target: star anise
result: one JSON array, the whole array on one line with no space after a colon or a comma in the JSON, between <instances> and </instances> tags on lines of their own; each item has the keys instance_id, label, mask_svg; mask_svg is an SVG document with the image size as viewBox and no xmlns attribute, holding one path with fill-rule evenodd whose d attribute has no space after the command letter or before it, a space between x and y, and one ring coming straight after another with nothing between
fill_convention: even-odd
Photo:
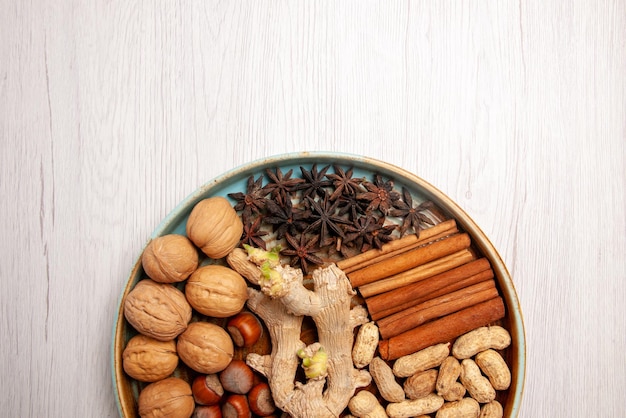
<instances>
[{"instance_id":1,"label":"star anise","mask_svg":"<svg viewBox=\"0 0 626 418\"><path fill-rule=\"evenodd\" d=\"M338 256L342 258L349 258L357 255L361 253L362 241L358 241L344 242L338 237L340 244L333 247L330 247L329 254L331 257Z\"/></svg>"},{"instance_id":2,"label":"star anise","mask_svg":"<svg viewBox=\"0 0 626 418\"><path fill-rule=\"evenodd\" d=\"M334 173L327 174L326 177L330 179L335 189L331 195L329 200L335 200L343 195L352 196L362 191L361 183L363 182L363 179L356 178L352 178L353 172L353 168L351 168L346 172L340 167L336 165L333 165Z\"/></svg>"},{"instance_id":3,"label":"star anise","mask_svg":"<svg viewBox=\"0 0 626 418\"><path fill-rule=\"evenodd\" d=\"M251 216L253 213L258 214L262 211L265 205L265 197L268 193L262 190L262 175L255 182L253 174L247 180L246 192L229 193L228 196L232 198L237 202L234 208L237 211L242 211L242 216Z\"/></svg>"},{"instance_id":4,"label":"star anise","mask_svg":"<svg viewBox=\"0 0 626 418\"><path fill-rule=\"evenodd\" d=\"M381 175L376 174L373 182L364 182L363 185L367 190L366 192L357 194L357 199L369 202L368 205L367 211L372 211L378 209L383 215L387 215L394 202L400 198L400 194L393 190L394 186L393 180L383 181Z\"/></svg>"},{"instance_id":5,"label":"star anise","mask_svg":"<svg viewBox=\"0 0 626 418\"><path fill-rule=\"evenodd\" d=\"M262 189L267 193L281 205L285 204L286 200L291 199L291 194L297 185L305 181L299 178L291 178L294 169L290 169L287 173L283 174L281 169L277 167L274 172L270 169L265 170L269 178L269 183Z\"/></svg>"},{"instance_id":6,"label":"star anise","mask_svg":"<svg viewBox=\"0 0 626 418\"><path fill-rule=\"evenodd\" d=\"M449 218L440 208L431 201L425 201L419 205L419 211L426 219L424 220L426 224L431 225L431 226L439 223L444 221Z\"/></svg>"},{"instance_id":7,"label":"star anise","mask_svg":"<svg viewBox=\"0 0 626 418\"><path fill-rule=\"evenodd\" d=\"M314 221L306 228L305 232L315 231L319 231L320 239L320 245L325 246L330 244L334 241L331 233L342 238L345 238L344 232L339 225L350 223L347 219L341 217L336 214L337 207L339 202L332 202L326 197L322 202L309 198L307 199L311 208L311 213L310 218Z\"/></svg>"},{"instance_id":8,"label":"star anise","mask_svg":"<svg viewBox=\"0 0 626 418\"><path fill-rule=\"evenodd\" d=\"M353 245L359 248L362 253L374 247L379 248L386 242L393 240L391 233L395 230L395 225L384 225L385 220L384 216L378 217L370 215L360 217L351 224L345 227L346 238L343 244L348 244L353 243Z\"/></svg>"},{"instance_id":9,"label":"star anise","mask_svg":"<svg viewBox=\"0 0 626 418\"><path fill-rule=\"evenodd\" d=\"M264 218L264 222L272 225L277 239L282 239L285 235L287 233L294 235L304 230L308 225L306 219L310 216L310 212L298 208L294 208L290 198L282 206L276 203L272 200L268 199L266 202L266 208L269 214Z\"/></svg>"},{"instance_id":10,"label":"star anise","mask_svg":"<svg viewBox=\"0 0 626 418\"><path fill-rule=\"evenodd\" d=\"M354 221L360 216L365 215L368 203L362 200L357 199L356 195L341 194L336 201L339 202L338 209L338 215L342 216L347 214L350 220Z\"/></svg>"},{"instance_id":11,"label":"star anise","mask_svg":"<svg viewBox=\"0 0 626 418\"><path fill-rule=\"evenodd\" d=\"M413 200L409 191L406 187L402 187L402 199L394 202L394 208L390 209L389 214L391 216L402 218L402 223L399 227L399 231L403 236L409 229L413 229L414 233L418 235L422 228L420 223L432 224L432 221L420 211L425 208L422 206L413 207Z\"/></svg>"},{"instance_id":12,"label":"star anise","mask_svg":"<svg viewBox=\"0 0 626 418\"><path fill-rule=\"evenodd\" d=\"M304 181L304 182L295 186L295 190L301 190L303 193L301 198L306 199L307 197L316 198L316 196L323 197L326 195L326 188L332 185L331 180L325 180L326 173L331 166L327 166L318 172L317 168L317 164L313 164L311 170L307 171L304 167L300 167Z\"/></svg>"},{"instance_id":13,"label":"star anise","mask_svg":"<svg viewBox=\"0 0 626 418\"><path fill-rule=\"evenodd\" d=\"M260 229L262 220L261 216L257 216L254 220L247 216L243 216L243 232L241 240L241 244L246 244L266 250L266 243L262 237L268 234L268 232Z\"/></svg>"},{"instance_id":14,"label":"star anise","mask_svg":"<svg viewBox=\"0 0 626 418\"><path fill-rule=\"evenodd\" d=\"M364 237L365 241L362 248L362 251L366 251L371 248L376 248L380 249L382 245L393 240L395 238L391 235L396 228L396 224L391 224L385 225L386 217L382 216L377 219L375 217L373 222L370 226L369 234Z\"/></svg>"},{"instance_id":15,"label":"star anise","mask_svg":"<svg viewBox=\"0 0 626 418\"><path fill-rule=\"evenodd\" d=\"M320 265L324 264L324 261L315 254L320 250L317 245L320 236L316 234L309 236L306 234L302 233L298 239L287 233L285 236L287 243L290 247L281 251L281 254L292 257L290 264L295 267L295 266L299 265L304 274L308 274L309 270L309 263Z\"/></svg>"},{"instance_id":16,"label":"star anise","mask_svg":"<svg viewBox=\"0 0 626 418\"><path fill-rule=\"evenodd\" d=\"M361 216L353 220L352 223L344 227L345 234L345 238L342 242L342 246L346 246L351 245L359 250L359 252L369 249L370 244L368 244L368 248L363 249L363 245L367 236L374 230L377 228L377 220L374 216L368 215L370 216Z\"/></svg>"}]
</instances>

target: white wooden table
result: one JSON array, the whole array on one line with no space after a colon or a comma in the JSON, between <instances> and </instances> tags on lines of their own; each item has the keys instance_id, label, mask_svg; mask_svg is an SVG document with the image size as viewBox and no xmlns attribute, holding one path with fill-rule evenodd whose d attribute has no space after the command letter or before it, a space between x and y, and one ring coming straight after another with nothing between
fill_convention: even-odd
<instances>
[{"instance_id":1,"label":"white wooden table","mask_svg":"<svg viewBox=\"0 0 626 418\"><path fill-rule=\"evenodd\" d=\"M493 242L510 269L523 307L527 338L526 386L520 417L624 417L626 322L626 1L413 2L375 1L269 2L3 1L0 10L0 241L0 326L1 344L0 415L10 417L117 417L111 381L110 358L111 332L119 296L133 264L152 230L168 212L203 183L241 164L275 154L306 150L340 151L374 157L405 168L436 186L463 207Z\"/></svg>"}]
</instances>

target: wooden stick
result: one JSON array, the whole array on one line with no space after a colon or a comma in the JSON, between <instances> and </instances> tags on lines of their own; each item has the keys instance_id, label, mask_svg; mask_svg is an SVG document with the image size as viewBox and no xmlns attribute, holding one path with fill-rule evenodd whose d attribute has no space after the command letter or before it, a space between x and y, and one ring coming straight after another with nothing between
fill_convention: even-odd
<instances>
[{"instance_id":1,"label":"wooden stick","mask_svg":"<svg viewBox=\"0 0 626 418\"><path fill-rule=\"evenodd\" d=\"M474 253L467 249L460 251L408 270L396 275L361 286L358 290L365 299L406 285L420 281L472 261L476 258Z\"/></svg>"},{"instance_id":2,"label":"wooden stick","mask_svg":"<svg viewBox=\"0 0 626 418\"><path fill-rule=\"evenodd\" d=\"M345 272L346 274L359 269L391 257L436 240L440 239L458 232L455 220L450 219L420 232L419 236L415 234L411 234L384 244L380 249L372 249L352 257L336 262L337 266Z\"/></svg>"},{"instance_id":3,"label":"wooden stick","mask_svg":"<svg viewBox=\"0 0 626 418\"><path fill-rule=\"evenodd\" d=\"M378 328L383 339L388 339L425 323L429 321L458 311L485 301L489 300L498 296L498 292L496 288L495 281L491 279L456 291L448 294L431 299L425 302L377 321Z\"/></svg>"},{"instance_id":4,"label":"wooden stick","mask_svg":"<svg viewBox=\"0 0 626 418\"><path fill-rule=\"evenodd\" d=\"M429 298L442 295L485 280L493 278L493 271L491 270L489 261L485 258L481 258L415 283L400 287L378 295L370 297L365 300L370 316L375 320L406 309L417 304L421 303ZM442 293L436 291L448 286L454 287ZM466 279L470 279L460 287L459 284L466 281ZM429 295L434 292L438 294Z\"/></svg>"},{"instance_id":5,"label":"wooden stick","mask_svg":"<svg viewBox=\"0 0 626 418\"><path fill-rule=\"evenodd\" d=\"M409 251L366 267L347 274L354 288L400 273L456 252L469 247L471 243L470 236L466 233L453 235L449 237Z\"/></svg>"},{"instance_id":6,"label":"wooden stick","mask_svg":"<svg viewBox=\"0 0 626 418\"><path fill-rule=\"evenodd\" d=\"M391 338L379 341L379 351L382 358L386 360L394 360L398 358L418 351L435 344L448 342L469 331L487 325L504 317L505 313L504 302L500 296L443 317L429 322Z\"/></svg>"}]
</instances>

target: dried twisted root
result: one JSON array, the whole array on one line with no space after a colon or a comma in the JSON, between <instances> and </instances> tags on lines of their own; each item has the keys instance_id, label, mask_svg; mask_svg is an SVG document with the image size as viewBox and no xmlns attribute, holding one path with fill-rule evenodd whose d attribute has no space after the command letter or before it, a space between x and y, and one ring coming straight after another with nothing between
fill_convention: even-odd
<instances>
[{"instance_id":1,"label":"dried twisted root","mask_svg":"<svg viewBox=\"0 0 626 418\"><path fill-rule=\"evenodd\" d=\"M276 263L265 264L265 260L254 258L264 274L259 280L261 291L249 288L248 307L262 319L268 329L272 343L272 351L270 355L249 354L246 360L249 365L268 378L275 404L295 418L320 417L337 417L347 406L356 389L370 384L371 378L368 372L354 368L351 355L354 328L368 321L365 309L361 306L350 307L354 292L346 275L335 265L317 269L312 274L313 290L308 290L303 284L302 272L289 266L281 266ZM303 316L311 316L316 325L319 341L308 348L300 339ZM304 365L309 364L321 348L324 355L319 357L327 362L321 367L310 368L313 372L307 374L307 383L296 382L295 377L302 356Z\"/></svg>"}]
</instances>

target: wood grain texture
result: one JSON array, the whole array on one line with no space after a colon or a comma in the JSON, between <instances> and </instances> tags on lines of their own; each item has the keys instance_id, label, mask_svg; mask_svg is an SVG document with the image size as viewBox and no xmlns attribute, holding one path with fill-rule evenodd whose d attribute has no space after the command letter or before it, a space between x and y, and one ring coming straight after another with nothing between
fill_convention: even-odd
<instances>
[{"instance_id":1,"label":"wood grain texture","mask_svg":"<svg viewBox=\"0 0 626 418\"><path fill-rule=\"evenodd\" d=\"M485 230L509 267L523 307L527 336L527 381L520 416L621 416L626 375L626 328L624 302L626 287L626 7L625 1L520 2L286 1L224 2L2 1L0 5L0 252L0 318L1 352L0 409L8 416L88 417L117 415L111 384L110 341L116 306L126 278L152 230L175 205L203 183L245 162L280 153L307 150L326 150L361 154L393 163L424 178L455 200Z\"/></svg>"}]
</instances>

